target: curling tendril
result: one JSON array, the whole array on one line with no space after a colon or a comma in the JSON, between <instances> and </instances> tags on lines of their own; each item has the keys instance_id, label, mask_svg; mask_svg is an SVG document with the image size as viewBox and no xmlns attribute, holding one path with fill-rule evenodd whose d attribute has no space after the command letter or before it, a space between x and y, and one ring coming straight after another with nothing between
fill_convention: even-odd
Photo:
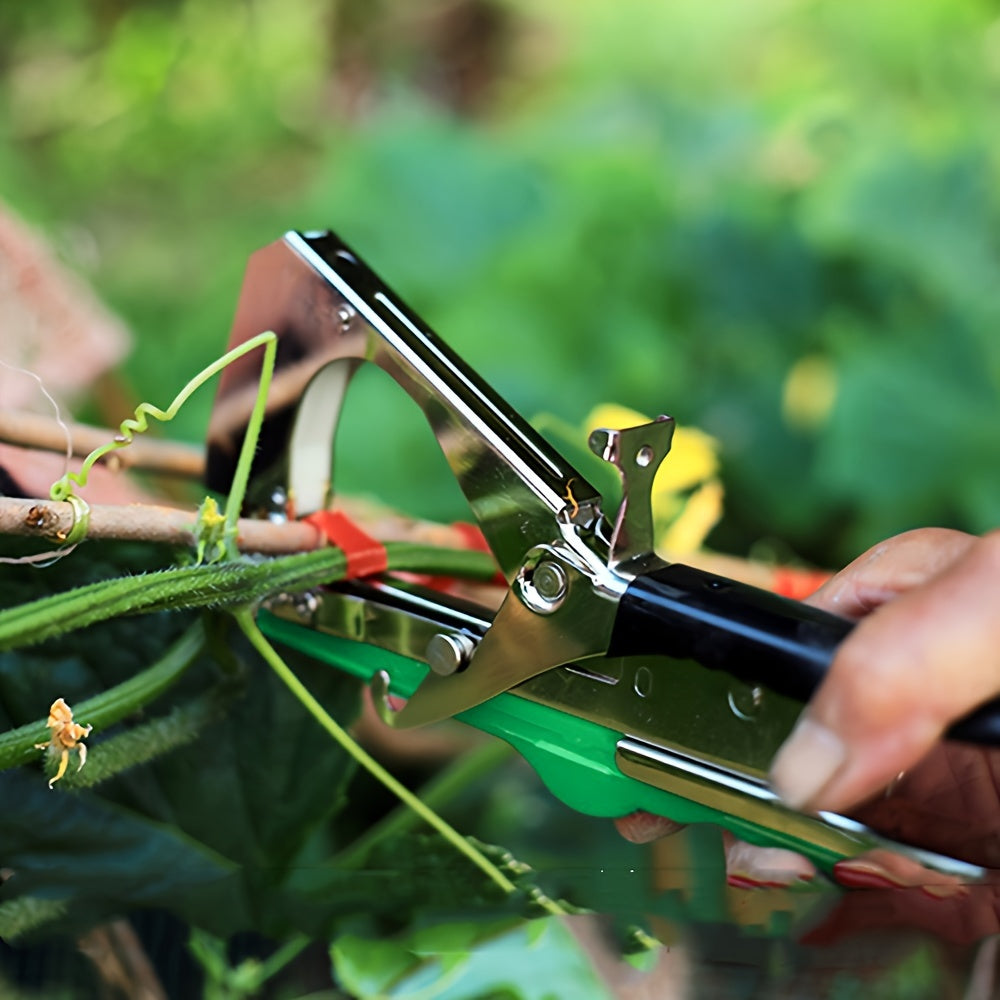
<instances>
[{"instance_id":1,"label":"curling tendril","mask_svg":"<svg viewBox=\"0 0 1000 1000\"><path fill-rule=\"evenodd\" d=\"M258 394L245 441L255 441L262 420L275 359L277 338L274 332L268 331L254 337L228 352L194 376L181 390L165 410L145 402L138 405L132 417L124 419L119 426L119 434L110 442L95 449L85 457L78 472L67 472L51 486L49 496L54 501L67 501L73 503L75 516L74 526L69 536L74 543L81 541L86 532L86 507L74 493L74 485L84 489L94 465L107 455L129 445L136 435L145 432L149 426L149 418L165 423L173 419L190 396L207 381L239 358L260 346L266 348ZM226 509L224 538L227 554L235 555L236 523L246 487L253 455L252 447L242 449Z\"/></svg>"}]
</instances>

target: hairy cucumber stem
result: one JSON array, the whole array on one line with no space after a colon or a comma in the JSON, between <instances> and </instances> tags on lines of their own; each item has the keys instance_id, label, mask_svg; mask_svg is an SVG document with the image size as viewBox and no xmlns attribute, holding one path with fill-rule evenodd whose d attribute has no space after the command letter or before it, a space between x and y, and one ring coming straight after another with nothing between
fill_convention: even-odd
<instances>
[{"instance_id":1,"label":"hairy cucumber stem","mask_svg":"<svg viewBox=\"0 0 1000 1000\"><path fill-rule=\"evenodd\" d=\"M274 332L266 332L246 342L242 347L248 350L260 343L264 344L264 355L256 400L248 422L226 504L223 534L226 558L235 560L240 555L236 544L237 532L237 521L241 512L259 436L265 415L267 399L276 359L277 336Z\"/></svg>"},{"instance_id":2,"label":"hairy cucumber stem","mask_svg":"<svg viewBox=\"0 0 1000 1000\"><path fill-rule=\"evenodd\" d=\"M331 547L265 560L241 560L214 564L171 568L142 575L101 581L0 611L0 651L28 645L101 621L124 615L200 607L226 607L254 605L272 594L302 591L343 578L346 572L346 557L340 549ZM385 544L390 569L487 580L495 571L495 564L489 554L467 550L451 550L402 542Z\"/></svg>"}]
</instances>

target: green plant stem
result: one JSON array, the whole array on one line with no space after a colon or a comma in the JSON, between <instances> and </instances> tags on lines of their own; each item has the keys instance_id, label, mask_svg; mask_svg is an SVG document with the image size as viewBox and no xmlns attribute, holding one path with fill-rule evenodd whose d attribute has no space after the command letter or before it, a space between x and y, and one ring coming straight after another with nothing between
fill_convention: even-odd
<instances>
[{"instance_id":1,"label":"green plant stem","mask_svg":"<svg viewBox=\"0 0 1000 1000\"><path fill-rule=\"evenodd\" d=\"M265 415L268 394L276 360L277 335L270 331L248 341L241 346L247 350L263 342L265 349L257 395L246 429L226 504L223 536L227 559L238 559L239 551L236 544L237 532L237 521L241 512L258 440Z\"/></svg>"},{"instance_id":2,"label":"green plant stem","mask_svg":"<svg viewBox=\"0 0 1000 1000\"><path fill-rule=\"evenodd\" d=\"M461 755L417 792L419 798L428 808L437 810L510 758L514 752L510 746L498 740L491 740ZM403 804L366 831L332 860L332 864L339 868L353 868L361 864L371 849L381 841L408 832L419 820L419 816L404 805Z\"/></svg>"},{"instance_id":3,"label":"green plant stem","mask_svg":"<svg viewBox=\"0 0 1000 1000\"><path fill-rule=\"evenodd\" d=\"M279 972L292 961L311 943L311 939L304 935L298 935L286 942L271 955L260 963L259 970L259 984L262 985Z\"/></svg>"},{"instance_id":4,"label":"green plant stem","mask_svg":"<svg viewBox=\"0 0 1000 1000\"><path fill-rule=\"evenodd\" d=\"M250 611L240 610L235 613L236 620L253 646L314 718L354 760L369 772L457 850L465 856L507 894L515 892L517 888L497 867L436 813L425 805L417 796L403 785L355 742L350 736L329 714L301 682L259 630Z\"/></svg>"},{"instance_id":5,"label":"green plant stem","mask_svg":"<svg viewBox=\"0 0 1000 1000\"><path fill-rule=\"evenodd\" d=\"M152 701L182 675L203 647L204 633L201 623L197 623L184 632L160 660L145 670L114 687L94 697L73 706L76 719L83 724L90 724L96 729L103 729L119 721ZM35 744L48 740L48 730L44 719L0 734L0 770L25 763L38 755Z\"/></svg>"},{"instance_id":6,"label":"green plant stem","mask_svg":"<svg viewBox=\"0 0 1000 1000\"><path fill-rule=\"evenodd\" d=\"M189 950L205 972L207 980L204 995L207 1000L240 1000L257 996L265 983L279 972L311 943L311 939L304 935L296 935L280 947L268 958L262 961L248 958L235 967L230 965L225 942L197 928L192 928L188 943Z\"/></svg>"},{"instance_id":7,"label":"green plant stem","mask_svg":"<svg viewBox=\"0 0 1000 1000\"><path fill-rule=\"evenodd\" d=\"M219 564L171 568L139 576L102 581L0 612L0 651L28 645L105 620L124 615L200 607L228 607L252 604L276 593L302 591L343 578L347 562L341 549L326 548L267 560L241 560ZM496 567L489 555L465 550L452 550L408 543L387 543L388 569L489 579Z\"/></svg>"}]
</instances>

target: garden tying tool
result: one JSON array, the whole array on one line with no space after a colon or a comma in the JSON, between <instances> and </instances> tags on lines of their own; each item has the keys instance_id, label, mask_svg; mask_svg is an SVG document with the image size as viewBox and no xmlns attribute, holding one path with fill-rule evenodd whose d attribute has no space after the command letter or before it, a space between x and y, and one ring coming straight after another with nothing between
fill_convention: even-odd
<instances>
[{"instance_id":1,"label":"garden tying tool","mask_svg":"<svg viewBox=\"0 0 1000 1000\"><path fill-rule=\"evenodd\" d=\"M278 334L277 363L253 472L248 513L274 517L317 515L326 519L331 539L346 548L351 579L305 595L280 595L259 612L259 626L270 637L370 682L385 720L406 728L454 717L510 742L533 765L552 792L574 809L593 815L621 816L643 809L684 823L715 822L750 842L799 850L825 868L876 847L887 847L934 869L974 881L985 873L974 865L883 839L847 816L801 814L785 807L767 785L767 769L852 623L805 605L692 567L667 563L654 554L650 487L670 445L673 423L667 416L635 428L595 430L588 443L622 478L622 501L610 512L593 486L420 320L355 254L330 232L293 232L251 256L231 336L231 348L268 329ZM334 434L351 377L365 361L385 370L423 411L507 585L497 612L379 572L385 564L331 508ZM208 486L228 490L255 396L259 371L253 358L243 357L224 372L209 431ZM1000 743L1000 708L992 703L957 725L950 735L971 741ZM389 694L408 699L399 711L389 709Z\"/></svg>"}]
</instances>

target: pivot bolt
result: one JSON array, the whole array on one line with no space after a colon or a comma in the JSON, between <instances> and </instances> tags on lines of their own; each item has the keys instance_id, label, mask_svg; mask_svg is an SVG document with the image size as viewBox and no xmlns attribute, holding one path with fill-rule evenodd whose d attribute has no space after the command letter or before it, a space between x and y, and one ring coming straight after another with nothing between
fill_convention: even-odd
<instances>
[{"instance_id":1,"label":"pivot bolt","mask_svg":"<svg viewBox=\"0 0 1000 1000\"><path fill-rule=\"evenodd\" d=\"M557 602L565 595L567 588L567 578L564 568L557 563L547 560L539 563L533 571L531 581L538 594L548 602Z\"/></svg>"},{"instance_id":2,"label":"pivot bolt","mask_svg":"<svg viewBox=\"0 0 1000 1000\"><path fill-rule=\"evenodd\" d=\"M426 648L425 656L431 671L441 676L449 676L461 670L468 664L477 646L472 638L462 633L438 633L431 637Z\"/></svg>"}]
</instances>

